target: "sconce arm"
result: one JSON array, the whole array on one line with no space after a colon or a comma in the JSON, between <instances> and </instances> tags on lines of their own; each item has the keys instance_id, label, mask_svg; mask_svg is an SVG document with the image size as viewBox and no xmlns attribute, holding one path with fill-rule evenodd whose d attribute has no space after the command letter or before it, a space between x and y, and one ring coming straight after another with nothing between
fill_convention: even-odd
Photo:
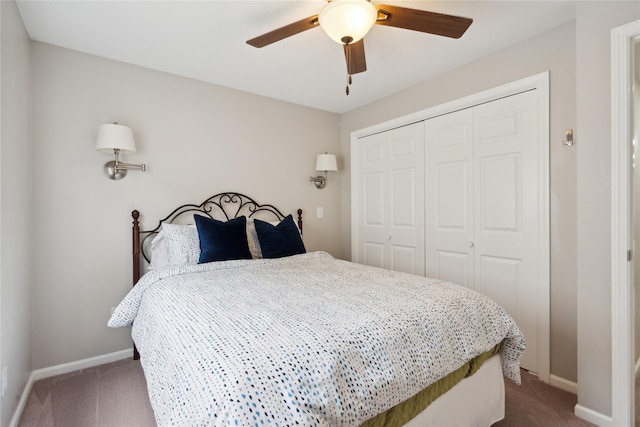
<instances>
[{"instance_id":1,"label":"sconce arm","mask_svg":"<svg viewBox=\"0 0 640 427\"><path fill-rule=\"evenodd\" d=\"M118 171L133 169L139 170L146 171L146 165L144 164L132 164L119 161L119 154L120 150L118 149L114 149L115 161L115 170Z\"/></svg>"},{"instance_id":2,"label":"sconce arm","mask_svg":"<svg viewBox=\"0 0 640 427\"><path fill-rule=\"evenodd\" d=\"M117 161L116 164L116 169L119 170L137 169L138 170L146 171L146 165L144 164L131 164Z\"/></svg>"}]
</instances>

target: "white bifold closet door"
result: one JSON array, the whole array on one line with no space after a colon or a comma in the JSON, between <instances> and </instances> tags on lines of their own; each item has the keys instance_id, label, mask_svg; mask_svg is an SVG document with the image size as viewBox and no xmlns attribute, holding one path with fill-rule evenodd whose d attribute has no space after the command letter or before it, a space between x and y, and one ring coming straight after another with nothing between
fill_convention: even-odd
<instances>
[{"instance_id":1,"label":"white bifold closet door","mask_svg":"<svg viewBox=\"0 0 640 427\"><path fill-rule=\"evenodd\" d=\"M527 348L520 364L524 368L537 373L537 320L540 243L539 174L538 158L539 143L536 91L529 91L431 119L425 121L426 191L426 275L460 284L481 292L493 298L512 315L524 334L527 342Z\"/></svg>"},{"instance_id":2,"label":"white bifold closet door","mask_svg":"<svg viewBox=\"0 0 640 427\"><path fill-rule=\"evenodd\" d=\"M358 139L357 157L359 174L358 187L358 221L357 262L364 264L420 275L425 274L424 243L425 236L424 227L424 123L420 122Z\"/></svg>"}]
</instances>

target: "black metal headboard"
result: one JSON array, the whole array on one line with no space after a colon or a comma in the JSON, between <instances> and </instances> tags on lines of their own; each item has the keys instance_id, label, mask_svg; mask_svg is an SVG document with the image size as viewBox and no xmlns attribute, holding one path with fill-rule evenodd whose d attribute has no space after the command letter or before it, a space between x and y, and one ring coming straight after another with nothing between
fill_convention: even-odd
<instances>
[{"instance_id":1,"label":"black metal headboard","mask_svg":"<svg viewBox=\"0 0 640 427\"><path fill-rule=\"evenodd\" d=\"M164 218L160 220L154 229L146 231L139 230L139 211L135 210L132 212L133 224L133 285L141 278L141 254L146 262L150 262L148 251L150 247L150 243L159 232L163 223L171 223L178 222L180 218L197 212L218 220L227 220L242 216L249 218L256 216L261 213L265 213L279 220L283 220L285 216L281 211L271 204L260 204L251 198L243 194L235 192L223 192L210 197L199 204L186 204L178 207ZM297 225L302 233L302 209L297 209Z\"/></svg>"}]
</instances>

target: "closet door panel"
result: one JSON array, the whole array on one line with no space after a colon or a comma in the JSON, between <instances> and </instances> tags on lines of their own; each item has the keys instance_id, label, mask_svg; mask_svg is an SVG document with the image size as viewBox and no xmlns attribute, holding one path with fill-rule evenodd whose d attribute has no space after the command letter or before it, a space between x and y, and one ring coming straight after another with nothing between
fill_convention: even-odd
<instances>
[{"instance_id":1,"label":"closet door panel","mask_svg":"<svg viewBox=\"0 0 640 427\"><path fill-rule=\"evenodd\" d=\"M384 184L384 173L379 171L367 173L363 176L363 190L362 195L364 208L365 208L363 221L364 221L363 226L382 229L385 223L384 200L385 187Z\"/></svg>"},{"instance_id":2,"label":"closet door panel","mask_svg":"<svg viewBox=\"0 0 640 427\"><path fill-rule=\"evenodd\" d=\"M473 165L472 116L470 110L463 110L458 112L438 117L425 121L426 195L426 276L439 278L473 288L473 269L474 265L472 257L473 221L473 196L472 191Z\"/></svg>"},{"instance_id":3,"label":"closet door panel","mask_svg":"<svg viewBox=\"0 0 640 427\"><path fill-rule=\"evenodd\" d=\"M420 275L424 275L424 128L421 122L358 139L358 148L358 231L357 252L355 261L366 264Z\"/></svg>"},{"instance_id":4,"label":"closet door panel","mask_svg":"<svg viewBox=\"0 0 640 427\"><path fill-rule=\"evenodd\" d=\"M512 315L523 332L527 341L527 349L521 361L521 366L537 373L537 300L539 279L538 270L540 249L538 236L540 211L538 205L539 196L538 162L539 138L537 130L536 97L533 91L519 94L474 107L474 162L476 166L474 178L475 208L475 278L476 288L496 300Z\"/></svg>"},{"instance_id":5,"label":"closet door panel","mask_svg":"<svg viewBox=\"0 0 640 427\"><path fill-rule=\"evenodd\" d=\"M443 230L460 231L467 229L467 213L468 215L467 203L469 196L468 179L468 175L469 162L465 160L447 163L440 163L435 171L437 182L437 193L436 197L439 202L436 204L437 214L436 220L438 228Z\"/></svg>"},{"instance_id":6,"label":"closet door panel","mask_svg":"<svg viewBox=\"0 0 640 427\"><path fill-rule=\"evenodd\" d=\"M387 131L389 157L388 168L388 180L389 196L385 199L389 202L388 209L390 216L388 223L389 227L387 236L388 244L389 261L388 268L419 275L425 275L424 261L424 127L422 122Z\"/></svg>"},{"instance_id":7,"label":"closet door panel","mask_svg":"<svg viewBox=\"0 0 640 427\"><path fill-rule=\"evenodd\" d=\"M509 232L517 232L521 230L522 214L521 192L522 184L522 171L520 154L508 154L507 155L489 156L482 158L479 167L479 174L481 178L480 186L481 192L480 197L482 205L482 229Z\"/></svg>"},{"instance_id":8,"label":"closet door panel","mask_svg":"<svg viewBox=\"0 0 640 427\"><path fill-rule=\"evenodd\" d=\"M391 172L391 181L390 185L391 189L391 204L390 208L391 212L391 227L399 229L415 229L417 212L416 209L416 172L414 168L407 168L403 169L396 169Z\"/></svg>"},{"instance_id":9,"label":"closet door panel","mask_svg":"<svg viewBox=\"0 0 640 427\"><path fill-rule=\"evenodd\" d=\"M358 242L359 250L359 262L368 265L379 267L385 267L385 252L384 237L386 233L386 223L387 213L385 209L386 181L386 152L384 142L379 139L371 139L359 147L359 153L361 176L359 182L359 196L360 211L359 226L360 238Z\"/></svg>"}]
</instances>

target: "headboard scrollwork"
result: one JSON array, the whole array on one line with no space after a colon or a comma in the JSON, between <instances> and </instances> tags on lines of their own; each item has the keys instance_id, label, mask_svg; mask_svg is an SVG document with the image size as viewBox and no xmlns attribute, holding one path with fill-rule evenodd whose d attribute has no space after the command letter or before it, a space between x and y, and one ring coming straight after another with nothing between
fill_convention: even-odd
<instances>
[{"instance_id":1,"label":"headboard scrollwork","mask_svg":"<svg viewBox=\"0 0 640 427\"><path fill-rule=\"evenodd\" d=\"M242 216L249 218L266 215L267 218L281 220L286 216L281 211L271 204L260 204L251 198L243 194L235 192L223 192L210 197L199 204L186 204L178 207L158 222L157 226L151 230L145 231L140 230L139 223L140 213L136 210L132 211L133 225L134 284L140 278L140 253L146 262L150 262L149 250L151 241L159 232L163 223L175 223L186 219L192 223L192 218L189 214L196 213L223 221ZM297 209L297 225L302 233L302 209Z\"/></svg>"}]
</instances>

